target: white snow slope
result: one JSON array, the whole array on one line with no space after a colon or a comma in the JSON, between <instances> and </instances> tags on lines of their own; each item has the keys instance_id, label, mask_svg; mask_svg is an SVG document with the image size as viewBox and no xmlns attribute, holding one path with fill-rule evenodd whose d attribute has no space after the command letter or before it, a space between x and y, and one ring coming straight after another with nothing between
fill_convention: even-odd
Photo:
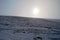
<instances>
[{"instance_id":1,"label":"white snow slope","mask_svg":"<svg viewBox=\"0 0 60 40\"><path fill-rule=\"evenodd\" d=\"M49 20L45 19L43 19L39 18L41 19L37 18L31 18L23 17L9 16L0 16L0 40L60 40L60 22L58 22L56 21L58 20L54 21L51 19L52 20L47 19Z\"/></svg>"}]
</instances>

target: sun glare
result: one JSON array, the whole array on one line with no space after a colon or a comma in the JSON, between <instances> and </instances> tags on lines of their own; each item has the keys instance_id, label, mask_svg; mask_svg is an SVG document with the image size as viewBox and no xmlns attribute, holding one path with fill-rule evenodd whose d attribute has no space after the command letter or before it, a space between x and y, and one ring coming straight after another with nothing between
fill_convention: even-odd
<instances>
[{"instance_id":1,"label":"sun glare","mask_svg":"<svg viewBox=\"0 0 60 40\"><path fill-rule=\"evenodd\" d=\"M33 11L33 15L38 15L39 13L39 9L38 8L34 8Z\"/></svg>"}]
</instances>

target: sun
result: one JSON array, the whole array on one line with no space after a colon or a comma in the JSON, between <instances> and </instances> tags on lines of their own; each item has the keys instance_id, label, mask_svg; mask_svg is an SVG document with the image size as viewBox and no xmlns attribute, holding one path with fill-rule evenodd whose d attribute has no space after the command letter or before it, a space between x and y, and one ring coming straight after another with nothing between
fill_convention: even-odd
<instances>
[{"instance_id":1,"label":"sun","mask_svg":"<svg viewBox=\"0 0 60 40\"><path fill-rule=\"evenodd\" d=\"M40 10L38 8L34 8L33 11L33 15L38 15Z\"/></svg>"}]
</instances>

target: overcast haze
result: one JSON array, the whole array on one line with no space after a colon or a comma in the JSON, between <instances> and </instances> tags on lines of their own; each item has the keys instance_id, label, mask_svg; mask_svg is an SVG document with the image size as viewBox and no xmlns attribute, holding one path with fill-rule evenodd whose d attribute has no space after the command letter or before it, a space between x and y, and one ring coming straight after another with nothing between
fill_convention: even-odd
<instances>
[{"instance_id":1,"label":"overcast haze","mask_svg":"<svg viewBox=\"0 0 60 40\"><path fill-rule=\"evenodd\" d=\"M6 15L17 16L21 16L32 17L45 18L51 18L58 19L56 18L60 19L60 0L0 0L0 15ZM38 15L36 16L37 15L33 15L32 11L34 7L38 8L40 11Z\"/></svg>"}]
</instances>

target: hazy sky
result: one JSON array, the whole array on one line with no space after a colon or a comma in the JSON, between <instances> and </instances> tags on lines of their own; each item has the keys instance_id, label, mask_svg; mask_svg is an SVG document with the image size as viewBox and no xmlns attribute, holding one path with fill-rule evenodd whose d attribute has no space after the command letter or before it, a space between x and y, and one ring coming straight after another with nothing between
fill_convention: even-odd
<instances>
[{"instance_id":1,"label":"hazy sky","mask_svg":"<svg viewBox=\"0 0 60 40\"><path fill-rule=\"evenodd\" d=\"M45 18L60 18L60 0L0 0L0 15L6 15L17 16L21 16L32 17ZM33 12L32 12L34 8L38 8L39 10L39 11L38 15L33 15Z\"/></svg>"}]
</instances>

